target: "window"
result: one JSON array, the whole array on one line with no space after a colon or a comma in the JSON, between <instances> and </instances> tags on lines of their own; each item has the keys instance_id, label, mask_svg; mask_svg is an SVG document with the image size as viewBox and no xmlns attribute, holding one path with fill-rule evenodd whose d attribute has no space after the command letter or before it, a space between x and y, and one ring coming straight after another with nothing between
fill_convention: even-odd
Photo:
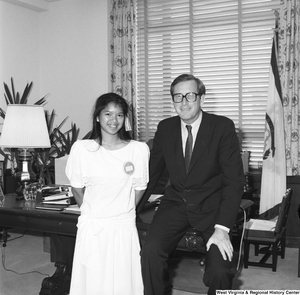
<instances>
[{"instance_id":1,"label":"window","mask_svg":"<svg viewBox=\"0 0 300 295\"><path fill-rule=\"evenodd\" d=\"M137 23L138 27L137 38L137 107L136 111L138 138L145 141L154 136L158 122L165 118L175 115L169 90L170 84L175 77L183 73L192 73L203 81L207 88L206 99L202 109L209 112L229 117L234 121L241 145L241 149L250 151L250 168L257 168L259 163L262 159L264 139L264 131L272 40L275 23L275 9L279 9L279 0L137 0Z\"/></svg>"}]
</instances>

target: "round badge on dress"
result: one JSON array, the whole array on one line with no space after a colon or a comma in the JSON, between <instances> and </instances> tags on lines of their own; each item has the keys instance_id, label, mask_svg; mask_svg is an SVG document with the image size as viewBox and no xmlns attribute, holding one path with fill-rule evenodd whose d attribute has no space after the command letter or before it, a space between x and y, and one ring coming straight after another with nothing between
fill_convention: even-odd
<instances>
[{"instance_id":1,"label":"round badge on dress","mask_svg":"<svg viewBox=\"0 0 300 295\"><path fill-rule=\"evenodd\" d=\"M133 163L129 162L126 162L124 165L124 170L126 174L131 175L134 173L134 167Z\"/></svg>"}]
</instances>

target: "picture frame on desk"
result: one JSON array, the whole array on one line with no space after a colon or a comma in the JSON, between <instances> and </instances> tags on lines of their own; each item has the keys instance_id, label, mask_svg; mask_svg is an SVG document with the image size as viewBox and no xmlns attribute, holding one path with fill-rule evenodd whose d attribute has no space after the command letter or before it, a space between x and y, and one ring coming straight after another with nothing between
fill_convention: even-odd
<instances>
[{"instance_id":1,"label":"picture frame on desk","mask_svg":"<svg viewBox=\"0 0 300 295\"><path fill-rule=\"evenodd\" d=\"M0 184L2 191L5 191L4 183L4 179L5 165L4 161L0 161Z\"/></svg>"}]
</instances>

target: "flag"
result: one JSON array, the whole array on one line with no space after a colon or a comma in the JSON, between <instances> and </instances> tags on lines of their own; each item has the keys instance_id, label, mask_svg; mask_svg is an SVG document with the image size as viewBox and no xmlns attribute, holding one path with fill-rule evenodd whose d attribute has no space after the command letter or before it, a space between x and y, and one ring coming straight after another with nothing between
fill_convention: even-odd
<instances>
[{"instance_id":1,"label":"flag","mask_svg":"<svg viewBox=\"0 0 300 295\"><path fill-rule=\"evenodd\" d=\"M282 201L283 196L286 190L286 167L285 148L284 125L283 109L280 79L277 64L277 52L276 35L274 35L272 49L269 76L269 83L265 130L264 149L262 171L261 193L260 200L260 208L259 212L261 217L268 219L273 218L278 215L279 210L279 206Z\"/></svg>"}]
</instances>

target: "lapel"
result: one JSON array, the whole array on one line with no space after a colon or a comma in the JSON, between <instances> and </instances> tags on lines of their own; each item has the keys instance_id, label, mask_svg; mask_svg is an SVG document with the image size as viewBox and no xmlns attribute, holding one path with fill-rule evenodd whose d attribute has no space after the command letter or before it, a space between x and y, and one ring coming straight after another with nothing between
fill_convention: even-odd
<instances>
[{"instance_id":1,"label":"lapel","mask_svg":"<svg viewBox=\"0 0 300 295\"><path fill-rule=\"evenodd\" d=\"M211 133L210 128L211 130L210 122L208 114L203 111L202 110L203 115L202 119L196 139L193 151L189 170L188 174L189 174L205 149L208 144L210 139Z\"/></svg>"}]
</instances>

